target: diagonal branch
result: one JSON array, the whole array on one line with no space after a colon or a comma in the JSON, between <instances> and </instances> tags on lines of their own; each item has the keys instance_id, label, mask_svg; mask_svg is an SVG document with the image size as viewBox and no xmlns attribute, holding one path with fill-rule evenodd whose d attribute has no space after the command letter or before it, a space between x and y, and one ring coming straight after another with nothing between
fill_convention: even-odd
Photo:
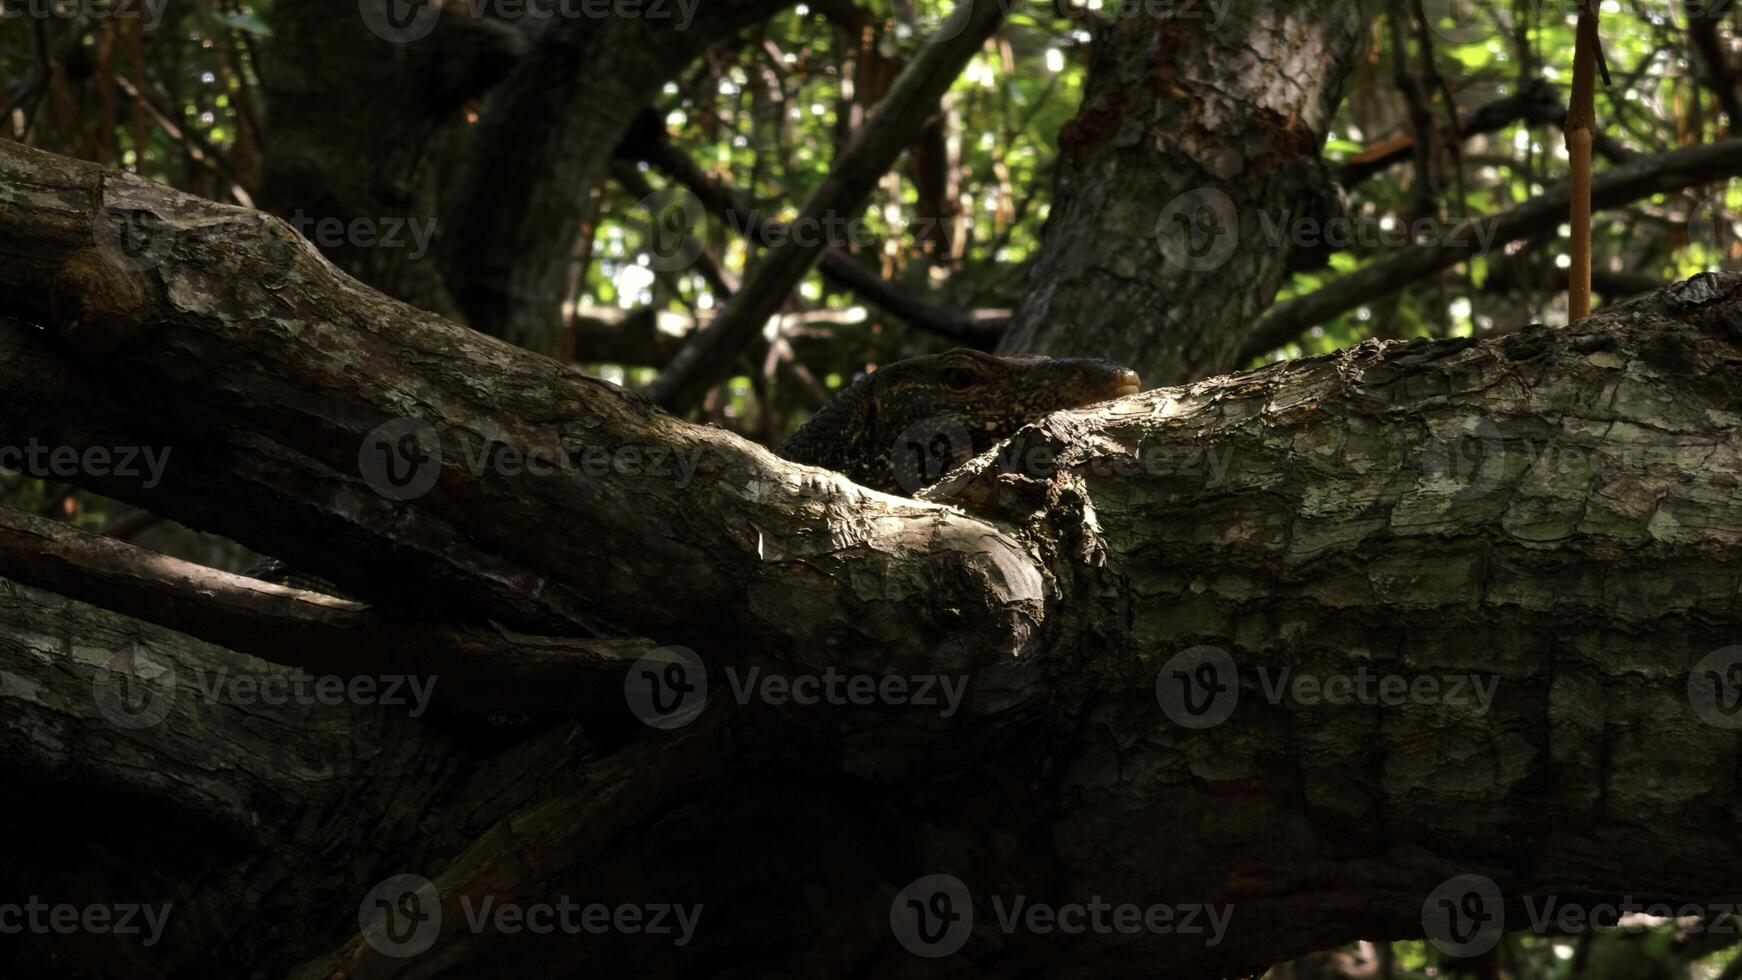
<instances>
[{"instance_id":1,"label":"diagonal branch","mask_svg":"<svg viewBox=\"0 0 1742 980\"><path fill-rule=\"evenodd\" d=\"M948 307L932 303L865 268L841 247L827 244L816 266L825 281L920 329L972 347L990 350L1009 322L1009 310L972 310ZM657 120L650 126L643 121L619 149L655 166L694 194L706 209L754 241L787 241L792 236L784 224L763 214L741 191L712 178L659 130Z\"/></svg>"},{"instance_id":2,"label":"diagonal branch","mask_svg":"<svg viewBox=\"0 0 1742 980\"><path fill-rule=\"evenodd\" d=\"M1536 79L1522 86L1517 92L1478 107L1467 114L1460 122L1455 133L1448 129L1441 134L1442 139L1469 138L1493 133L1515 123L1560 127L1565 123L1566 106L1558 88L1544 80ZM1345 189L1350 189L1412 155L1415 143L1414 136L1406 135L1382 142L1345 161L1338 171L1338 180ZM1639 155L1614 137L1598 132L1595 144L1595 150L1611 163L1625 163Z\"/></svg>"},{"instance_id":3,"label":"diagonal branch","mask_svg":"<svg viewBox=\"0 0 1742 980\"><path fill-rule=\"evenodd\" d=\"M1246 363L1292 341L1308 328L1480 254L1478 247L1495 248L1552 230L1563 222L1572 197L1570 185L1563 183L1532 199L1494 215L1466 219L1445 235L1443 241L1467 243L1468 249L1436 244L1410 244L1312 293L1274 305L1250 326L1235 363ZM1742 174L1742 138L1637 159L1597 175L1593 182L1593 208L1613 208L1650 195L1678 190L1689 185Z\"/></svg>"},{"instance_id":4,"label":"diagonal branch","mask_svg":"<svg viewBox=\"0 0 1742 980\"><path fill-rule=\"evenodd\" d=\"M937 103L964 66L1004 18L1004 3L959 4L926 46L898 78L878 108L841 153L830 172L805 203L795 224L827 228L829 220L860 212L876 184L933 113ZM696 404L708 388L729 374L738 355L822 255L822 236L798 236L765 255L720 317L686 346L653 386L649 394L663 407L682 410Z\"/></svg>"},{"instance_id":5,"label":"diagonal branch","mask_svg":"<svg viewBox=\"0 0 1742 980\"><path fill-rule=\"evenodd\" d=\"M276 663L340 677L429 677L438 708L480 715L509 712L594 713L621 706L625 666L656 647L650 640L604 640L525 636L497 627L398 622L357 603L270 584L190 563L9 508L0 508L0 576L90 603Z\"/></svg>"}]
</instances>

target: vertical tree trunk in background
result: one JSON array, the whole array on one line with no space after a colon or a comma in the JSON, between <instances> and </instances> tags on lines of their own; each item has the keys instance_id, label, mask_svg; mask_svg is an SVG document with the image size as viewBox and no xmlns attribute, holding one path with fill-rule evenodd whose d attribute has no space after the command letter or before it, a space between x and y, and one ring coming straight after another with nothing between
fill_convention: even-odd
<instances>
[{"instance_id":1,"label":"vertical tree trunk in background","mask_svg":"<svg viewBox=\"0 0 1742 980\"><path fill-rule=\"evenodd\" d=\"M345 0L301 0L274 5L270 13L272 36L262 47L260 74L269 115L259 205L288 220L338 266L383 292L450 318L459 318L430 253L430 231L435 230L444 159L452 159L466 134L460 107L501 78L526 47L515 29L498 21L446 15L424 36L398 43L371 31L356 3ZM398 228L396 248L380 240L393 226ZM350 231L358 221L375 232L365 238Z\"/></svg>"},{"instance_id":2,"label":"vertical tree trunk in background","mask_svg":"<svg viewBox=\"0 0 1742 980\"><path fill-rule=\"evenodd\" d=\"M614 17L551 21L536 37L533 50L489 97L472 139L467 172L443 213L441 262L444 275L470 326L523 347L554 356L562 350L564 329L563 304L572 295L574 255L581 232L581 220L592 194L606 180L615 149L664 84L709 46L788 6L792 0L712 0L695 8L693 24L670 19Z\"/></svg>"},{"instance_id":3,"label":"vertical tree trunk in background","mask_svg":"<svg viewBox=\"0 0 1742 980\"><path fill-rule=\"evenodd\" d=\"M1081 108L1060 134L1054 200L1032 282L1001 350L1109 356L1136 367L1148 383L1175 383L1234 368L1243 328L1270 304L1287 275L1290 248L1269 238L1300 217L1319 219L1339 211L1337 191L1319 157L1347 75L1367 45L1378 4L1372 0L1282 0L1233 4L1221 22L1210 7L1198 18L1119 17L1099 31Z\"/></svg>"},{"instance_id":4,"label":"vertical tree trunk in background","mask_svg":"<svg viewBox=\"0 0 1742 980\"><path fill-rule=\"evenodd\" d=\"M409 29L398 42L372 31L354 2L311 0L276 6L262 73L271 119L260 205L291 221L340 267L384 292L541 353L560 355L574 256L587 203L606 178L613 153L635 116L704 48L787 6L791 0L724 0L695 7L689 22L671 4L640 17L590 16L514 21L472 17L451 5L428 30ZM345 232L333 247L323 244L314 221L372 221L377 232L401 220L405 248L382 247ZM475 126L468 127L458 111L465 101L489 92ZM412 231L432 229L442 247L412 243Z\"/></svg>"}]
</instances>

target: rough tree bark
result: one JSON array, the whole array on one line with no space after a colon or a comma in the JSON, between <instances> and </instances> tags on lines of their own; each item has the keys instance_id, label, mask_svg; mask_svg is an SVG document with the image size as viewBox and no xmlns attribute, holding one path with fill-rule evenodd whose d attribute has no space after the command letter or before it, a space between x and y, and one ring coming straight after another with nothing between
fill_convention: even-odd
<instances>
[{"instance_id":1,"label":"rough tree bark","mask_svg":"<svg viewBox=\"0 0 1742 980\"><path fill-rule=\"evenodd\" d=\"M1288 223L1303 217L1321 221L1341 213L1339 194L1320 154L1348 72L1366 49L1379 4L1373 0L1286 0L1195 9L1193 17L1120 16L1099 33L1080 110L1060 135L1053 203L1030 288L1000 349L1111 357L1133 366L1150 383L1178 383L1238 366L1233 357L1247 324L1271 303L1291 264L1294 249L1267 245L1260 214Z\"/></svg>"},{"instance_id":2,"label":"rough tree bark","mask_svg":"<svg viewBox=\"0 0 1742 980\"><path fill-rule=\"evenodd\" d=\"M269 116L259 206L291 221L341 268L393 296L456 319L460 316L427 249L437 221L442 188L454 179L453 164L468 129L460 108L503 78L529 46L521 32L501 21L464 16L455 8L427 7L407 22L407 30L428 26L429 36L397 43L385 17L392 0L378 4L377 34L364 17L377 11L345 0L309 0L270 8L272 39L264 46L259 70ZM340 224L347 232L324 241L322 222ZM380 247L380 238L397 226L399 247ZM349 232L354 226L374 229L364 238ZM440 23L423 23L432 14Z\"/></svg>"},{"instance_id":3,"label":"rough tree bark","mask_svg":"<svg viewBox=\"0 0 1742 980\"><path fill-rule=\"evenodd\" d=\"M727 0L696 5L525 5L523 16L505 21L454 3L405 7L396 0L323 0L273 7L274 36L263 61L262 78L272 116L260 204L311 234L319 221L371 222L373 228L408 220L420 238L402 230L398 249L359 244L354 234L322 249L339 266L385 292L542 353L558 354L564 333L563 303L572 297L573 256L587 202L607 178L612 151L661 88L708 46L785 7L791 0ZM474 125L460 111L464 102L482 98ZM402 21L389 19L389 9L410 13ZM423 252L432 230L438 247Z\"/></svg>"},{"instance_id":4,"label":"rough tree bark","mask_svg":"<svg viewBox=\"0 0 1742 980\"><path fill-rule=\"evenodd\" d=\"M573 297L575 252L587 201L607 177L614 150L665 83L709 46L788 6L793 0L711 0L693 6L694 22L679 20L677 4L646 5L647 16L576 17L552 20L536 33L532 50L485 101L460 180L443 213L441 267L452 292L473 328L554 357L560 351L565 325L562 305Z\"/></svg>"},{"instance_id":5,"label":"rough tree bark","mask_svg":"<svg viewBox=\"0 0 1742 980\"><path fill-rule=\"evenodd\" d=\"M1018 437L1023 454L985 457L920 500L885 496L659 412L635 396L372 292L336 270L280 223L29 149L0 143L0 404L7 444L171 448L159 483L84 467L77 483L283 555L354 590L406 630L495 631L476 651L516 671L566 645L593 666L563 675L600 704L625 691L622 664L657 643L692 647L714 692L697 718L670 732L590 709L507 730L481 728L437 686L428 715L361 703L273 705L207 687L216 676L281 674L312 657L274 640L275 621L344 626L358 611L147 558L9 517L0 532L0 764L5 839L0 886L48 901L173 903L163 940L29 932L13 941L13 967L143 977L184 971L378 977L490 972L811 975L1229 975L1354 938L1421 935L1423 898L1454 874L1491 877L1518 922L1524 898L1641 895L1706 903L1736 900L1739 741L1699 699L1696 664L1735 640L1742 566L1742 277L1706 278L1605 310L1566 330L1528 329L1499 340L1376 344L1056 415ZM558 901L701 904L694 936L540 936L468 927L468 903ZM1224 934L1003 931L994 902L1212 903L1233 909ZM916 704L814 705L734 696L730 671L940 679L966 685L959 712ZM976 902L975 924L955 956L915 957L890 933L908 883L938 873L958 878ZM1283 669L1318 679L1373 674L1492 683L1491 705L1423 697L1396 704L1334 704L1269 690ZM400 873L427 877L442 924L421 956L383 956L357 917L372 886ZM406 417L436 466L425 493L384 493L366 452ZM1201 690L1230 713L1208 728L1172 700L1181 653L1208 645L1229 686ZM350 680L404 671L399 653L358 647L347 663L311 658ZM603 451L611 465L518 476L508 460L542 448L569 459ZM154 693L145 712L115 710L122 677ZM690 478L650 458L695 460ZM142 230L118 248L112 221ZM79 601L110 594L126 614Z\"/></svg>"}]
</instances>

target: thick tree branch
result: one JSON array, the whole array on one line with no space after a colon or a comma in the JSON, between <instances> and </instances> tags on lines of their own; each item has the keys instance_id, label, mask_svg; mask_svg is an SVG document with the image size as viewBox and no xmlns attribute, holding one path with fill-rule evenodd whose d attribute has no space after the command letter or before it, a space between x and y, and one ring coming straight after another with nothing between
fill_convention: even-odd
<instances>
[{"instance_id":1,"label":"thick tree branch","mask_svg":"<svg viewBox=\"0 0 1742 980\"><path fill-rule=\"evenodd\" d=\"M727 635L738 652L780 649L889 664L998 662L1029 647L1043 615L1040 574L1019 544L977 521L929 505L867 492L830 473L786 463L732 435L674 420L631 393L390 300L341 275L278 222L6 143L0 147L0 239L18 243L20 259L0 269L0 310L55 325L56 341L19 328L0 335L0 409L16 428L50 446L156 447L173 459L155 479L84 470L79 484L280 556L384 607L422 615L495 620L525 632L635 634L712 649ZM940 633L902 611L903 596L961 594L957 619ZM146 234L136 250L92 246L124 219ZM841 507L876 514L845 534L829 520ZM406 471L427 479L428 486L391 483ZM199 397L165 400L156 393L186 390ZM868 587L890 574L902 585Z\"/></svg>"},{"instance_id":2,"label":"thick tree branch","mask_svg":"<svg viewBox=\"0 0 1742 980\"><path fill-rule=\"evenodd\" d=\"M355 932L357 904L372 884L407 867L440 868L504 815L587 780L600 752L573 723L558 723L505 750L458 738L406 685L372 690L298 686L298 673L82 603L0 580L1 756L8 791L0 832L32 844L0 855L0 885L11 894L93 907L131 900L167 909L162 941L142 947L140 933L84 932L72 937L30 930L7 939L8 969L96 976L283 974L290 964ZM648 797L618 803L627 820ZM258 917L272 921L269 931L248 928Z\"/></svg>"},{"instance_id":3,"label":"thick tree branch","mask_svg":"<svg viewBox=\"0 0 1742 980\"><path fill-rule=\"evenodd\" d=\"M615 935L578 953L592 972L686 975L726 961L769 974L1142 973L1231 976L1354 936L1419 936L1426 896L1454 874L1489 876L1517 922L1525 899L1643 894L1703 903L1736 899L1738 735L1697 698L1711 656L1734 642L1741 563L1742 276L1709 276L1607 309L1563 330L1528 329L1501 339L1377 344L1053 415L916 501L875 494L659 413L624 392L385 299L339 274L276 223L30 150L0 143L0 309L45 325L0 333L0 411L17 439L69 447L167 445L175 454L153 485L84 467L75 481L274 549L302 565L380 591L383 615L417 609L461 622L610 621L697 648L720 697L675 737L650 734L607 756L563 724L504 754L465 744L440 725L384 711L176 704L166 724L122 734L84 699L98 665L140 639L191 672L241 663L234 654L32 589L0 584L0 759L24 803L0 811L0 830L83 841L81 866L0 865L0 873L80 896L124 886L190 903L162 951L104 949L135 972L339 963L359 977L506 971L576 950L464 924L460 898L693 902L716 912L683 947ZM431 878L451 924L426 956L388 961L357 942L358 894L390 872ZM1098 902L1229 912L1218 940L1174 929L1061 935L997 921L1018 895L1026 903ZM777 700L733 669L963 681L962 708ZM980 917L958 956L921 960L891 938L891 908L908 883L940 873L963 881ZM436 485L409 500L379 494L357 458L382 420L409 416L430 424L441 452ZM511 474L486 449L700 450L691 483L626 465L536 479ZM1203 673L1174 659L1205 645L1220 649L1230 672L1197 693L1229 711L1211 722L1167 694ZM150 829L156 849L138 856L139 822L62 824L93 788ZM151 231L140 250L92 249L92 226L105 206ZM1402 700L1337 702L1316 695L1376 674L1403 684ZM227 911L291 904L265 937ZM299 883L293 869L317 860L340 867L324 891Z\"/></svg>"}]
</instances>

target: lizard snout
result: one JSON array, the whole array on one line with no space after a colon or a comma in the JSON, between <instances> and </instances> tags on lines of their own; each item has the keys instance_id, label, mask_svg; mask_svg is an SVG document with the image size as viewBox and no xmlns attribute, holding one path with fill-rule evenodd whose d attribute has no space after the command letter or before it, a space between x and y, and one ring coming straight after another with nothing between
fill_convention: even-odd
<instances>
[{"instance_id":1,"label":"lizard snout","mask_svg":"<svg viewBox=\"0 0 1742 980\"><path fill-rule=\"evenodd\" d=\"M1118 368L1114 374L1112 385L1115 391L1115 398L1137 393L1141 390L1141 383L1139 375L1134 370L1127 368Z\"/></svg>"},{"instance_id":2,"label":"lizard snout","mask_svg":"<svg viewBox=\"0 0 1742 980\"><path fill-rule=\"evenodd\" d=\"M1089 358L1069 358L1052 361L1048 366L1066 389L1066 404L1084 405L1137 393L1140 389L1140 378L1136 371L1110 360Z\"/></svg>"}]
</instances>

